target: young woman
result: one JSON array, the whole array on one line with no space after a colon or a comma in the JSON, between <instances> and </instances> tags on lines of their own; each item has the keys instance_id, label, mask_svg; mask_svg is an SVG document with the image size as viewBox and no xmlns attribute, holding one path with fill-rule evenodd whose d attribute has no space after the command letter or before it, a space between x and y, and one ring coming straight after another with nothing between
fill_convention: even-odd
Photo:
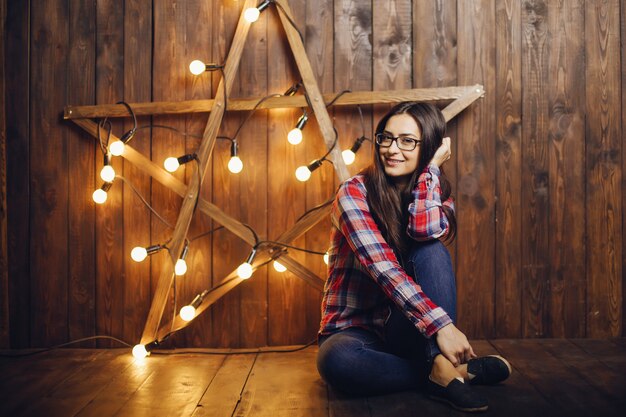
<instances>
[{"instance_id":1,"label":"young woman","mask_svg":"<svg viewBox=\"0 0 626 417\"><path fill-rule=\"evenodd\" d=\"M451 157L450 138L445 137L445 118L435 106L422 103L400 103L383 117L377 126L373 164L340 186L331 213L332 228L329 255L329 275L324 291L319 339L318 369L323 379L332 387L352 394L377 394L425 387L429 397L447 402L463 411L482 411L487 409L487 400L471 388L473 384L493 384L506 379L512 370L504 358L496 356L477 358L465 335L456 326L456 284L450 257L442 241L455 239L456 224L450 186L440 166Z\"/></svg>"}]
</instances>

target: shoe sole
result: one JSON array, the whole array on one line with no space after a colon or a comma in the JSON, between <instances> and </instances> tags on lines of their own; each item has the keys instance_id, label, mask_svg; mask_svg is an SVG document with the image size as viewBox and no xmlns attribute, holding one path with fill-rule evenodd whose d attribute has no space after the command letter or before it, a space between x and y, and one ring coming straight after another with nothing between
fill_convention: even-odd
<instances>
[{"instance_id":1,"label":"shoe sole","mask_svg":"<svg viewBox=\"0 0 626 417\"><path fill-rule=\"evenodd\" d=\"M484 407L466 408L460 407L456 405L452 402L445 398L440 397L432 395L428 395L429 398L437 401L445 403L449 405L453 408L460 411L469 412L480 412L487 411L488 409L488 405L482 406Z\"/></svg>"}]
</instances>

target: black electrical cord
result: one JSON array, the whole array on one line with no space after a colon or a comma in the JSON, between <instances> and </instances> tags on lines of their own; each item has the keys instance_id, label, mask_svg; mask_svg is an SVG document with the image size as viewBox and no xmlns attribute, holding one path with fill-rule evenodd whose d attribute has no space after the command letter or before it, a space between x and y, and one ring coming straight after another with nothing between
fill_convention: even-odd
<instances>
[{"instance_id":1,"label":"black electrical cord","mask_svg":"<svg viewBox=\"0 0 626 417\"><path fill-rule=\"evenodd\" d=\"M299 251L311 254L320 255L324 255L327 253L325 252L320 252L301 248L281 242L268 240L262 240L254 247L257 248L266 244L268 244L282 247Z\"/></svg>"},{"instance_id":2,"label":"black electrical cord","mask_svg":"<svg viewBox=\"0 0 626 417\"><path fill-rule=\"evenodd\" d=\"M277 97L282 97L283 95L275 93L274 94L270 94L264 97L259 100L248 114L245 120L241 123L233 136L231 140L233 141L237 138L239 133L243 126L247 123L254 113L262 103L270 98Z\"/></svg>"},{"instance_id":3,"label":"black electrical cord","mask_svg":"<svg viewBox=\"0 0 626 417\"><path fill-rule=\"evenodd\" d=\"M159 220L166 225L171 229L174 229L174 226L166 220L156 211L130 182L124 177L120 175L115 176L120 179L131 188L131 189L138 197Z\"/></svg>"},{"instance_id":4,"label":"black electrical cord","mask_svg":"<svg viewBox=\"0 0 626 417\"><path fill-rule=\"evenodd\" d=\"M277 4L275 5L279 8L280 8L286 18L293 28L295 29L299 36L304 46L305 42L303 35L296 24L290 15L289 15L281 4L272 0L271 3Z\"/></svg>"}]
</instances>

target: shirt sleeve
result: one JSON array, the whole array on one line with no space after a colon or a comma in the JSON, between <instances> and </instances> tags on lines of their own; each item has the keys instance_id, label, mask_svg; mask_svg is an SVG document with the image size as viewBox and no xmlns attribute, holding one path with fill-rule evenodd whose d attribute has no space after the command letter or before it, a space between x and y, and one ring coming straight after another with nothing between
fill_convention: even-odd
<instances>
[{"instance_id":1,"label":"shirt sleeve","mask_svg":"<svg viewBox=\"0 0 626 417\"><path fill-rule=\"evenodd\" d=\"M373 218L366 200L366 192L363 184L351 181L347 181L340 187L331 212L331 219L333 223L345 237L356 257L389 298L403 311L408 318L425 336L430 337L443 327L452 322L448 315L442 308L437 306L422 292L421 288L400 266L393 251L384 239Z\"/></svg>"},{"instance_id":2,"label":"shirt sleeve","mask_svg":"<svg viewBox=\"0 0 626 417\"><path fill-rule=\"evenodd\" d=\"M419 177L415 188L412 192L413 200L409 206L409 220L407 228L407 234L413 239L419 241L423 241L440 238L446 235L449 230L449 222L443 210L443 206L447 206L454 210L454 204L451 198L442 203L441 200L441 190L439 178L440 174L440 169L435 165L429 165Z\"/></svg>"}]
</instances>

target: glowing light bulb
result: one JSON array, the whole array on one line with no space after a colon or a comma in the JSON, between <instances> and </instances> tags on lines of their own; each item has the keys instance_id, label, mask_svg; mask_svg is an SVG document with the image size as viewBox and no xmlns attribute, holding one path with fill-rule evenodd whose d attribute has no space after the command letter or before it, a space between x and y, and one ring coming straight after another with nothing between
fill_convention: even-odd
<instances>
[{"instance_id":1,"label":"glowing light bulb","mask_svg":"<svg viewBox=\"0 0 626 417\"><path fill-rule=\"evenodd\" d=\"M95 203L100 204L102 204L106 202L108 196L107 192L101 189L98 189L93 192L92 197Z\"/></svg>"},{"instance_id":2,"label":"glowing light bulb","mask_svg":"<svg viewBox=\"0 0 626 417\"><path fill-rule=\"evenodd\" d=\"M259 18L260 14L260 11L256 8L247 8L244 13L244 17L247 22L252 23L256 22Z\"/></svg>"},{"instance_id":3,"label":"glowing light bulb","mask_svg":"<svg viewBox=\"0 0 626 417\"><path fill-rule=\"evenodd\" d=\"M142 359L149 355L149 353L146 349L144 345L140 344L138 344L133 347L132 352L133 357L137 359Z\"/></svg>"},{"instance_id":4,"label":"glowing light bulb","mask_svg":"<svg viewBox=\"0 0 626 417\"><path fill-rule=\"evenodd\" d=\"M175 265L175 274L179 276L184 275L187 271L187 265L185 260L183 259L178 259Z\"/></svg>"},{"instance_id":5,"label":"glowing light bulb","mask_svg":"<svg viewBox=\"0 0 626 417\"><path fill-rule=\"evenodd\" d=\"M246 262L242 264L237 268L237 273L240 278L247 279L251 277L253 272L253 268L251 264L247 262Z\"/></svg>"},{"instance_id":6,"label":"glowing light bulb","mask_svg":"<svg viewBox=\"0 0 626 417\"><path fill-rule=\"evenodd\" d=\"M293 128L288 134L288 142L294 145L300 144L303 138L302 131L300 128L299 128Z\"/></svg>"},{"instance_id":7,"label":"glowing light bulb","mask_svg":"<svg viewBox=\"0 0 626 417\"><path fill-rule=\"evenodd\" d=\"M193 60L189 65L189 69L192 74L197 76L205 72L206 71L206 67L205 63L199 60Z\"/></svg>"},{"instance_id":8,"label":"glowing light bulb","mask_svg":"<svg viewBox=\"0 0 626 417\"><path fill-rule=\"evenodd\" d=\"M328 265L329 259L329 255L327 251L323 256L323 260L326 265Z\"/></svg>"},{"instance_id":9,"label":"glowing light bulb","mask_svg":"<svg viewBox=\"0 0 626 417\"><path fill-rule=\"evenodd\" d=\"M356 155L355 154L352 150L348 149L342 152L342 157L346 165L351 165L355 160Z\"/></svg>"},{"instance_id":10,"label":"glowing light bulb","mask_svg":"<svg viewBox=\"0 0 626 417\"><path fill-rule=\"evenodd\" d=\"M147 255L148 255L147 250L143 247L136 247L132 249L131 253L131 257L134 261L139 262L141 262L146 259Z\"/></svg>"},{"instance_id":11,"label":"glowing light bulb","mask_svg":"<svg viewBox=\"0 0 626 417\"><path fill-rule=\"evenodd\" d=\"M296 170L295 175L296 177L299 181L304 182L308 180L311 176L311 172L308 168L307 166L301 166Z\"/></svg>"},{"instance_id":12,"label":"glowing light bulb","mask_svg":"<svg viewBox=\"0 0 626 417\"><path fill-rule=\"evenodd\" d=\"M229 171L236 174L237 173L241 172L243 168L243 163L239 157L238 156L235 156L231 157L228 163L228 167Z\"/></svg>"},{"instance_id":13,"label":"glowing light bulb","mask_svg":"<svg viewBox=\"0 0 626 417\"><path fill-rule=\"evenodd\" d=\"M125 145L122 141L117 140L109 145L109 151L112 155L116 156L120 156L124 153Z\"/></svg>"},{"instance_id":14,"label":"glowing light bulb","mask_svg":"<svg viewBox=\"0 0 626 417\"><path fill-rule=\"evenodd\" d=\"M287 271L287 268L283 265L277 261L274 261L273 264L274 269L278 272L282 272L280 273Z\"/></svg>"},{"instance_id":15,"label":"glowing light bulb","mask_svg":"<svg viewBox=\"0 0 626 417\"><path fill-rule=\"evenodd\" d=\"M165 159L164 163L164 167L167 171L172 173L176 171L179 167L180 165L178 161L178 158L174 157L169 157Z\"/></svg>"},{"instance_id":16,"label":"glowing light bulb","mask_svg":"<svg viewBox=\"0 0 626 417\"><path fill-rule=\"evenodd\" d=\"M100 178L106 182L112 182L115 178L115 172L112 166L110 165L105 165L100 172Z\"/></svg>"},{"instance_id":17,"label":"glowing light bulb","mask_svg":"<svg viewBox=\"0 0 626 417\"><path fill-rule=\"evenodd\" d=\"M185 305L187 306L182 307L179 314L180 314L181 319L187 322L192 320L195 318L196 314L196 310L194 306L190 305Z\"/></svg>"}]
</instances>

